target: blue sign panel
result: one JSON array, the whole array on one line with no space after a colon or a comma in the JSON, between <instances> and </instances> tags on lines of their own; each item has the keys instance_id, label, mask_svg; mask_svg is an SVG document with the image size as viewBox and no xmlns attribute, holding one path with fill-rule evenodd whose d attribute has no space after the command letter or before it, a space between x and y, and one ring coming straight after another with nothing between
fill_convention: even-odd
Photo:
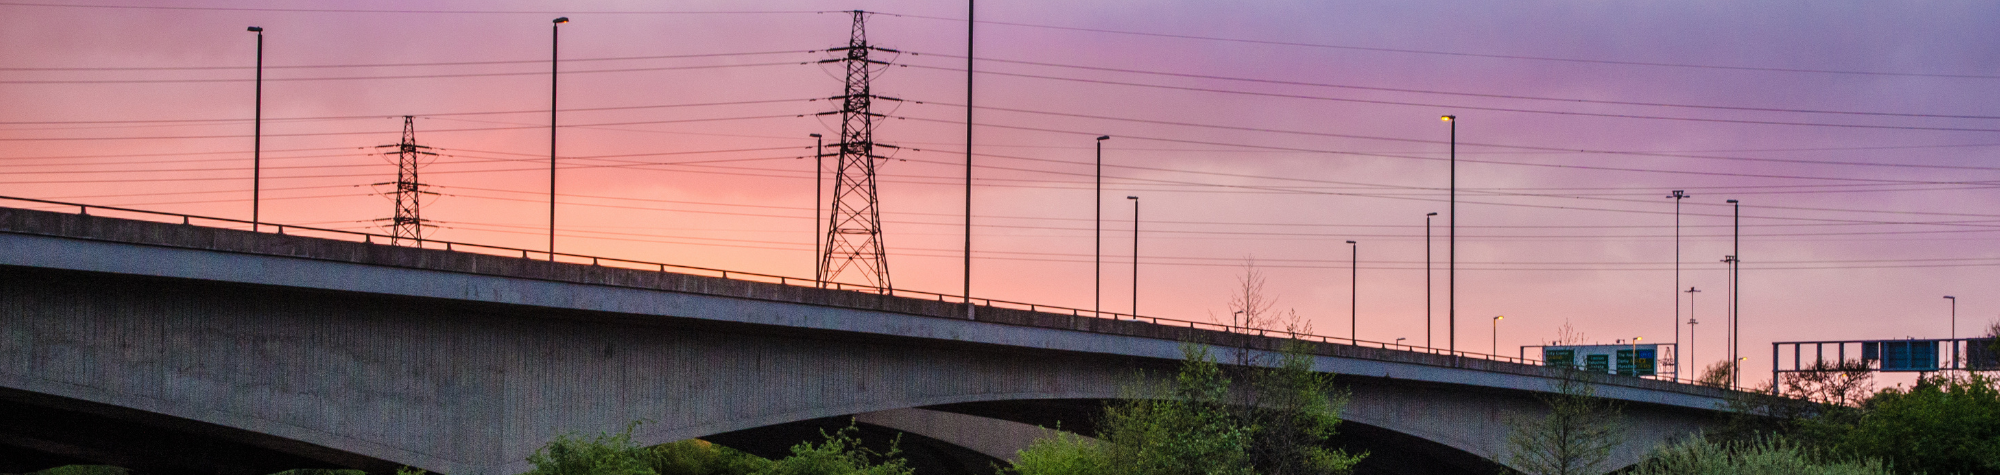
<instances>
[{"instance_id":1,"label":"blue sign panel","mask_svg":"<svg viewBox=\"0 0 2000 475\"><path fill-rule=\"evenodd\" d=\"M1938 348L1938 340L1888 340L1884 341L1862 342L1864 360L1879 360L1880 370L1886 372L1937 371L1939 367Z\"/></svg>"}]
</instances>

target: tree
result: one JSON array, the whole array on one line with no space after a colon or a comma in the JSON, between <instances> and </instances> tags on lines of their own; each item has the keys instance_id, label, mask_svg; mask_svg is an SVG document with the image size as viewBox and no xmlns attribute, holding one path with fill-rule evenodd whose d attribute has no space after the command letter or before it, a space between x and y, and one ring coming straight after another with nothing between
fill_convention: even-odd
<instances>
[{"instance_id":1,"label":"tree","mask_svg":"<svg viewBox=\"0 0 2000 475\"><path fill-rule=\"evenodd\" d=\"M1714 387L1726 387L1732 384L1736 366L1725 360L1716 362L1705 369L1697 380L1697 384Z\"/></svg>"},{"instance_id":2,"label":"tree","mask_svg":"<svg viewBox=\"0 0 2000 475\"><path fill-rule=\"evenodd\" d=\"M1869 399L1850 417L1816 419L1808 423L1811 432L1835 452L1882 459L1903 471L1917 473L2000 474L2000 382L1986 375L1974 373L1963 375L1942 375L1923 378L1912 387L1885 389Z\"/></svg>"},{"instance_id":3,"label":"tree","mask_svg":"<svg viewBox=\"0 0 2000 475\"><path fill-rule=\"evenodd\" d=\"M1339 414L1346 402L1344 392L1336 396L1332 375L1311 372L1311 357L1303 352L1302 344L1288 344L1280 354L1276 366L1250 369L1252 387L1243 393L1244 400L1235 406L1241 411L1240 417L1254 430L1250 453L1251 463L1260 474L1275 475L1337 474L1351 471L1367 454L1348 454L1343 450L1325 448L1327 440L1334 435L1341 418Z\"/></svg>"},{"instance_id":4,"label":"tree","mask_svg":"<svg viewBox=\"0 0 2000 475\"><path fill-rule=\"evenodd\" d=\"M1010 472L1023 475L1239 475L1257 474L1312 475L1344 473L1365 457L1323 447L1339 421L1340 399L1330 397L1330 376L1310 372L1310 358L1295 349L1286 351L1276 367L1249 371L1253 383L1238 387L1204 346L1185 344L1183 366L1169 388L1130 388L1127 400L1108 405L1095 440L1062 433L1041 439L1020 453Z\"/></svg>"},{"instance_id":5,"label":"tree","mask_svg":"<svg viewBox=\"0 0 2000 475\"><path fill-rule=\"evenodd\" d=\"M1819 404L1844 407L1857 406L1874 392L1873 372L1866 362L1857 358L1836 363L1818 361L1799 372L1787 373L1782 377L1784 394Z\"/></svg>"},{"instance_id":6,"label":"tree","mask_svg":"<svg viewBox=\"0 0 2000 475\"><path fill-rule=\"evenodd\" d=\"M1516 415L1508 441L1508 464L1530 475L1599 475L1609 470L1605 466L1612 452L1623 440L1618 405L1594 396L1594 387L1589 384L1590 374L1573 370L1557 370L1563 375L1552 383L1551 394L1537 396L1549 407L1549 414L1539 419Z\"/></svg>"}]
</instances>

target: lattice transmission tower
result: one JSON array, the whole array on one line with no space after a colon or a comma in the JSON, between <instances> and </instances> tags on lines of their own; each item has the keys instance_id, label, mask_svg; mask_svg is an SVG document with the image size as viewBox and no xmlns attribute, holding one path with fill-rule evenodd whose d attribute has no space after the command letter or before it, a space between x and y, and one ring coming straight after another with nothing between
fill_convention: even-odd
<instances>
[{"instance_id":1,"label":"lattice transmission tower","mask_svg":"<svg viewBox=\"0 0 2000 475\"><path fill-rule=\"evenodd\" d=\"M877 148L896 148L872 141L872 133L882 115L871 111L874 100L900 101L900 99L873 95L870 84L872 76L888 66L888 62L870 58L870 52L896 53L900 51L868 45L865 32L866 11L854 10L849 45L826 50L841 56L820 61L820 63L844 63L846 75L844 95L828 98L841 104L840 110L823 112L818 115L839 115L841 120L840 141L826 146L839 150L833 196L816 279L822 283L832 281L849 272L858 273L866 283L885 293L892 289L881 224L876 179L877 166L887 158L875 153Z\"/></svg>"},{"instance_id":2,"label":"lattice transmission tower","mask_svg":"<svg viewBox=\"0 0 2000 475\"><path fill-rule=\"evenodd\" d=\"M421 218L421 196L433 195L419 179L419 169L427 157L436 157L431 147L416 144L414 134L413 117L405 115L401 143L377 146L378 149L390 149L384 155L395 154L398 167L397 179L393 182L377 183L373 185L393 185L392 199L395 206L395 213L392 218L386 218L377 221L387 221L391 232L391 245L397 245L403 240L410 240L421 245L424 228L429 227L428 221Z\"/></svg>"}]
</instances>

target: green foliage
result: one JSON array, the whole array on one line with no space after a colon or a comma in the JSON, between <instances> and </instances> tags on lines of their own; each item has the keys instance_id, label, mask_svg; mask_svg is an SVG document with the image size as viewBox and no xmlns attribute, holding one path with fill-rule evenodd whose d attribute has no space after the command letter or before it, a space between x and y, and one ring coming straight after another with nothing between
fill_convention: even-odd
<instances>
[{"instance_id":1,"label":"green foliage","mask_svg":"<svg viewBox=\"0 0 2000 475\"><path fill-rule=\"evenodd\" d=\"M1247 371L1252 383L1239 399L1224 371L1204 346L1184 345L1184 362L1171 387L1150 393L1167 397L1154 399L1138 393L1124 402L1108 405L1096 440L1065 433L1043 438L1018 454L1018 461L1008 470L1019 475L1244 475L1253 474L1295 475L1345 473L1364 457L1322 447L1334 431L1342 401L1326 396L1331 390L1331 377L1310 372L1310 358L1290 348L1274 368Z\"/></svg>"},{"instance_id":2,"label":"green foliage","mask_svg":"<svg viewBox=\"0 0 2000 475\"><path fill-rule=\"evenodd\" d=\"M1539 419L1516 416L1508 440L1507 458L1509 465L1531 475L1597 475L1608 471L1607 463L1613 450L1623 439L1618 406L1594 395L1594 388L1586 380L1587 374L1579 371L1563 371L1563 376L1553 383L1552 394L1540 397L1550 408L1549 414Z\"/></svg>"},{"instance_id":3,"label":"green foliage","mask_svg":"<svg viewBox=\"0 0 2000 475\"><path fill-rule=\"evenodd\" d=\"M2000 474L2000 382L1988 376L1973 374L1964 376L1924 378L1911 388L1894 388L1882 391L1866 401L1858 411L1813 419L1806 423L1806 432L1837 453L1883 459L1903 471L1937 473Z\"/></svg>"},{"instance_id":4,"label":"green foliage","mask_svg":"<svg viewBox=\"0 0 2000 475\"><path fill-rule=\"evenodd\" d=\"M750 475L766 469L773 463L769 460L697 439L691 439L651 447L646 450L645 461L659 475Z\"/></svg>"},{"instance_id":5,"label":"green foliage","mask_svg":"<svg viewBox=\"0 0 2000 475\"><path fill-rule=\"evenodd\" d=\"M66 465L33 472L27 475L127 475L131 470L119 467L107 465Z\"/></svg>"},{"instance_id":6,"label":"green foliage","mask_svg":"<svg viewBox=\"0 0 2000 475\"><path fill-rule=\"evenodd\" d=\"M1854 462L1829 460L1818 452L1784 440L1768 438L1741 442L1717 442L1699 436L1659 449L1629 473L1632 475L1891 475L1891 471L1877 459Z\"/></svg>"},{"instance_id":7,"label":"green foliage","mask_svg":"<svg viewBox=\"0 0 2000 475\"><path fill-rule=\"evenodd\" d=\"M1304 353L1302 346L1294 344L1286 347L1273 367L1250 370L1252 389L1243 396L1248 400L1236 406L1245 412L1240 416L1253 430L1253 442L1250 447L1250 456L1259 473L1270 475L1311 475L1347 473L1368 454L1349 454L1341 450L1325 448L1325 442L1334 435L1341 420L1339 414L1346 402L1344 394L1334 397L1333 375L1311 372L1311 357Z\"/></svg>"},{"instance_id":8,"label":"green foliage","mask_svg":"<svg viewBox=\"0 0 2000 475\"><path fill-rule=\"evenodd\" d=\"M878 453L862 446L859 439L853 436L859 430L851 425L831 434L824 434L825 440L822 444L802 443L791 448L792 455L772 462L766 467L756 472L757 475L913 475L912 469L908 468L894 442L888 451Z\"/></svg>"},{"instance_id":9,"label":"green foliage","mask_svg":"<svg viewBox=\"0 0 2000 475\"><path fill-rule=\"evenodd\" d=\"M527 459L535 467L523 475L658 475L648 464L647 450L637 446L631 441L631 430L637 426L636 421L619 434L600 434L586 438L573 434L558 435L553 441L538 450Z\"/></svg>"},{"instance_id":10,"label":"green foliage","mask_svg":"<svg viewBox=\"0 0 2000 475\"><path fill-rule=\"evenodd\" d=\"M303 469L292 469L274 473L270 475L367 475L366 471L355 469L334 469L312 468L305 468Z\"/></svg>"},{"instance_id":11,"label":"green foliage","mask_svg":"<svg viewBox=\"0 0 2000 475\"><path fill-rule=\"evenodd\" d=\"M394 475L429 475L428 471L407 466L403 466L398 468L394 473Z\"/></svg>"},{"instance_id":12,"label":"green foliage","mask_svg":"<svg viewBox=\"0 0 2000 475\"><path fill-rule=\"evenodd\" d=\"M1017 453L1017 459L1009 470L1013 473L1028 475L1112 475L1126 473L1112 463L1113 457L1109 446L1099 441L1068 432L1055 432L1050 436L1037 439L1029 447Z\"/></svg>"}]
</instances>

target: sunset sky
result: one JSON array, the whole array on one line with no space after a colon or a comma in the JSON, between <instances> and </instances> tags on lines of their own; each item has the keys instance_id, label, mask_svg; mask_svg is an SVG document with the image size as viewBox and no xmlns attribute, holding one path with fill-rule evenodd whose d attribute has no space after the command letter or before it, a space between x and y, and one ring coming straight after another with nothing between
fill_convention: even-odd
<instances>
[{"instance_id":1,"label":"sunset sky","mask_svg":"<svg viewBox=\"0 0 2000 475\"><path fill-rule=\"evenodd\" d=\"M1435 346L1444 347L1448 126L1439 115L1459 116L1458 348L1489 351L1495 314L1502 354L1550 339L1565 321L1597 341L1671 342L1689 317L1684 289L1694 285L1695 359L1721 359L1731 199L1741 200L1743 347L1751 380L1768 378L1770 341L1949 336L1951 294L1958 297L1958 335L1971 336L2000 318L2000 29L2000 2L1449 2L1443 1L1095 2L1024 0L980 4L977 33L973 294L989 298L1091 308L1092 139L1109 134L1104 150L1104 309L1131 309L1132 195L1141 196L1139 304L1142 315L1227 321L1229 292L1248 261L1265 271L1280 309L1297 309L1322 335L1348 335L1350 240L1359 241L1359 338L1425 344L1425 213L1435 212ZM558 250L781 275L811 276L814 230L813 134L839 135L824 98L842 93L841 71L816 62L847 41L852 9L866 10L869 42L899 51L872 89L907 101L881 104L877 141L904 147L882 165L879 189L891 271L898 288L958 293L963 199L966 12L964 3L866 0L849 2L215 1L158 2L41 0L0 6L0 195L249 219L255 33L265 28L263 217L266 222L379 231L395 166L372 147L397 142L404 114L415 116L418 142L446 150L423 169L435 239L540 249L546 245L550 19L562 15ZM1675 289L1674 189L1693 195L1681 203L1683 274Z\"/></svg>"}]
</instances>

